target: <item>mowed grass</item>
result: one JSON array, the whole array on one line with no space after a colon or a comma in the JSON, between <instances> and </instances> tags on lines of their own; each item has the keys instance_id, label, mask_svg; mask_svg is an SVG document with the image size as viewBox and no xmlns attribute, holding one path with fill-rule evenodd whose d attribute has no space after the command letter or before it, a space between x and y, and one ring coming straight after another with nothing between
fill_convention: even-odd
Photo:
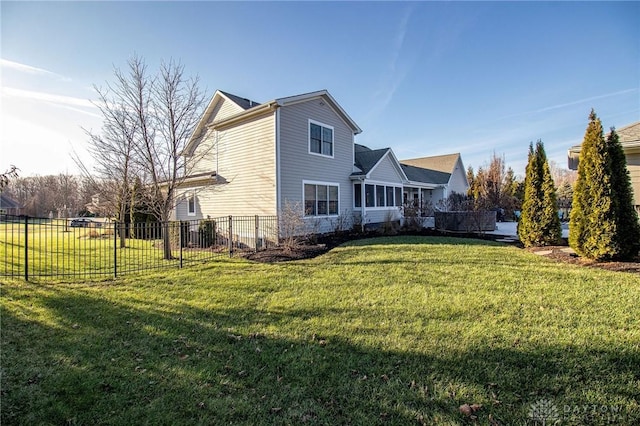
<instances>
[{"instance_id":1,"label":"mowed grass","mask_svg":"<svg viewBox=\"0 0 640 426\"><path fill-rule=\"evenodd\" d=\"M617 424L640 424L640 280L638 276L555 263L515 248L474 240L421 237L399 237L355 241L312 260L279 264L258 264L232 258L186 269L93 284L36 284L13 281L2 284L2 424L399 424L533 424L531 405L543 401L557 409L559 424ZM459 412L464 403L481 405L474 419Z\"/></svg>"},{"instance_id":2,"label":"mowed grass","mask_svg":"<svg viewBox=\"0 0 640 426\"><path fill-rule=\"evenodd\" d=\"M175 259L165 260L161 240L126 238L125 243L126 247L120 249L120 242L111 223L107 223L104 227L94 227L86 228L65 226L65 220L38 220L34 223L30 223L26 229L22 222L0 223L0 276L24 277L26 272L31 280L46 277L59 277L87 279L108 278L118 274L163 268L179 268L180 249L176 246L171 250ZM224 253L214 253L204 250L192 250L184 249L182 253L183 262L193 262L216 256L224 256Z\"/></svg>"}]
</instances>

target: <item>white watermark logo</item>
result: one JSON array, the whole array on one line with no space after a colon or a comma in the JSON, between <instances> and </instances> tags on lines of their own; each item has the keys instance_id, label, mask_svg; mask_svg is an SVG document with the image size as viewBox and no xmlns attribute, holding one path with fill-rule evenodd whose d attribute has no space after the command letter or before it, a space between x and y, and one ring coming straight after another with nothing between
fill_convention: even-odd
<instances>
[{"instance_id":1,"label":"white watermark logo","mask_svg":"<svg viewBox=\"0 0 640 426\"><path fill-rule=\"evenodd\" d=\"M556 405L551 402L553 401L542 399L532 404L529 410L529 418L535 422L544 425L552 425L557 424L560 420L560 413Z\"/></svg>"},{"instance_id":2,"label":"white watermark logo","mask_svg":"<svg viewBox=\"0 0 640 426\"><path fill-rule=\"evenodd\" d=\"M544 399L540 399L529 406L528 417L534 424L544 426L551 425L560 425L563 421L576 422L591 422L596 420L600 423L607 424L619 424L623 419L622 411L620 406L610 405L585 404L567 405L562 405L560 408L550 400Z\"/></svg>"}]
</instances>

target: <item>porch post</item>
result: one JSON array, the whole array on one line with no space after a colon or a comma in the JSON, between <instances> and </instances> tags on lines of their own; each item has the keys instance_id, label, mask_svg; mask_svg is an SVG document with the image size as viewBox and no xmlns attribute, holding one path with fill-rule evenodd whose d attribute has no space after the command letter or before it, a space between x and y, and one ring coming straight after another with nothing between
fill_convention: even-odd
<instances>
[{"instance_id":1,"label":"porch post","mask_svg":"<svg viewBox=\"0 0 640 426\"><path fill-rule=\"evenodd\" d=\"M361 184L361 232L365 233L364 232L365 230L366 210L366 201L365 184L365 180L363 177L360 182Z\"/></svg>"}]
</instances>

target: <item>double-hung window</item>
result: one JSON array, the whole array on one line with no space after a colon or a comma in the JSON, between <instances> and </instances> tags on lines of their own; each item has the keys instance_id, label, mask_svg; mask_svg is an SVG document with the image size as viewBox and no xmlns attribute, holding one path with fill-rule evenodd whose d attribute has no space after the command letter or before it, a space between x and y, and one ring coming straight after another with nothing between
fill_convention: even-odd
<instances>
[{"instance_id":1,"label":"double-hung window","mask_svg":"<svg viewBox=\"0 0 640 426\"><path fill-rule=\"evenodd\" d=\"M339 189L338 185L332 184L304 183L304 196L305 216L325 216L338 215L339 207Z\"/></svg>"},{"instance_id":2,"label":"double-hung window","mask_svg":"<svg viewBox=\"0 0 640 426\"><path fill-rule=\"evenodd\" d=\"M330 157L333 157L334 133L334 128L315 121L309 120L309 153Z\"/></svg>"}]
</instances>

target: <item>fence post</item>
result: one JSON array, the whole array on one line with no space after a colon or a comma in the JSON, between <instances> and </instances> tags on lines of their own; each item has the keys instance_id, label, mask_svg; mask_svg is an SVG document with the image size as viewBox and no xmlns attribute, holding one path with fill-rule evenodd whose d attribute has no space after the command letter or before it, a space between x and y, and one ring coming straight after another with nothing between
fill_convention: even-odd
<instances>
[{"instance_id":1,"label":"fence post","mask_svg":"<svg viewBox=\"0 0 640 426\"><path fill-rule=\"evenodd\" d=\"M117 278L117 255L118 233L118 222L114 220L113 224L114 236L113 245L114 249L113 253L114 271L114 279Z\"/></svg>"},{"instance_id":2,"label":"fence post","mask_svg":"<svg viewBox=\"0 0 640 426\"><path fill-rule=\"evenodd\" d=\"M28 270L28 215L25 215L24 218L25 239L25 243L24 260L25 266L24 275L25 281L28 281L29 277Z\"/></svg>"},{"instance_id":3,"label":"fence post","mask_svg":"<svg viewBox=\"0 0 640 426\"><path fill-rule=\"evenodd\" d=\"M233 253L233 219L232 215L229 215L228 220L228 244L229 256L232 257Z\"/></svg>"},{"instance_id":4,"label":"fence post","mask_svg":"<svg viewBox=\"0 0 640 426\"><path fill-rule=\"evenodd\" d=\"M259 216L257 215L255 215L255 250L257 253L259 246Z\"/></svg>"},{"instance_id":5,"label":"fence post","mask_svg":"<svg viewBox=\"0 0 640 426\"><path fill-rule=\"evenodd\" d=\"M178 222L179 226L179 234L178 238L179 244L179 269L182 269L183 265L183 222L182 220Z\"/></svg>"}]
</instances>

